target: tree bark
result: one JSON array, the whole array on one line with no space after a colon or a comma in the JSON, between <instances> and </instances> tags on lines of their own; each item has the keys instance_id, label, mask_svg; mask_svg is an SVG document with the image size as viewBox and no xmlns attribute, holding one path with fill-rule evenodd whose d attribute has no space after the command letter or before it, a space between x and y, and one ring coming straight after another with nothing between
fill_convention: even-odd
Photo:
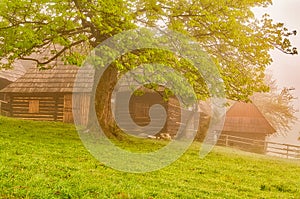
<instances>
[{"instance_id":1,"label":"tree bark","mask_svg":"<svg viewBox=\"0 0 300 199\"><path fill-rule=\"evenodd\" d=\"M111 108L111 100L113 91L117 81L118 69L114 66L110 66L104 71L100 80L98 84L94 85L95 93L95 100L94 104L91 104L91 106L95 106L95 110L97 117L98 122L105 134L110 137L112 136L116 137L117 136L115 131L116 125ZM99 71L96 70L96 72L95 76L97 76Z\"/></svg>"}]
</instances>

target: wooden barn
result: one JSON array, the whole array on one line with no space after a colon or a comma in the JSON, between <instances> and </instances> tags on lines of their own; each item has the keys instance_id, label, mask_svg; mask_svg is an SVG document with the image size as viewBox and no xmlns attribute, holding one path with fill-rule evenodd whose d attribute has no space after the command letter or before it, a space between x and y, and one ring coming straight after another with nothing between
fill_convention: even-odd
<instances>
[{"instance_id":1,"label":"wooden barn","mask_svg":"<svg viewBox=\"0 0 300 199\"><path fill-rule=\"evenodd\" d=\"M221 136L218 142L230 146L234 146L245 150L258 152L262 152L264 149L264 143L267 137L268 136L275 133L276 131L270 124L257 107L257 106L252 103L236 102L229 108L226 114L224 125L222 129L221 128L218 130L222 131Z\"/></svg>"},{"instance_id":2,"label":"wooden barn","mask_svg":"<svg viewBox=\"0 0 300 199\"><path fill-rule=\"evenodd\" d=\"M191 122L187 128L192 131L197 129L193 128L196 126L195 122L198 122L200 129L204 127L206 124L199 122L204 120L207 121L208 113L206 112L207 108L203 108L204 104L199 103L200 118L196 119L193 116L192 111L188 110L184 110L183 113L188 120L181 122L181 114L179 100L175 97L170 97L167 101L163 99L162 94L163 91L154 91L147 89L143 88L143 95L132 95L130 99L129 105L129 109L130 115L133 120L137 125L142 126L147 126L150 122L150 117L149 115L150 107L156 104L163 106L166 111L167 117L166 122L163 128L159 131L158 135L162 133L168 133L171 137L175 136L181 124L185 124ZM126 109L125 107L126 105L124 101L118 99L123 99L125 95L129 95L127 91L123 91L117 93L115 101L115 113L116 117L123 117L122 115ZM126 118L125 123L121 124L126 130ZM164 116L158 117L153 118L159 120ZM198 136L198 137L203 139L203 136Z\"/></svg>"},{"instance_id":3,"label":"wooden barn","mask_svg":"<svg viewBox=\"0 0 300 199\"><path fill-rule=\"evenodd\" d=\"M8 116L18 118L35 120L58 121L69 123L73 122L72 105L72 94L80 96L80 101L82 109L81 111L87 111L90 103L90 94L92 90L93 78L93 72L87 70L86 78L80 78L81 83L76 86L83 86L77 90L84 90L81 88L87 88L84 92L78 93L73 93L75 77L79 68L77 66L65 65L62 63L56 66L52 69L44 70L40 70L35 67L30 69L23 76L0 91L0 94L3 94L5 103L2 107L1 114ZM82 124L87 124L87 118L82 118Z\"/></svg>"}]
</instances>

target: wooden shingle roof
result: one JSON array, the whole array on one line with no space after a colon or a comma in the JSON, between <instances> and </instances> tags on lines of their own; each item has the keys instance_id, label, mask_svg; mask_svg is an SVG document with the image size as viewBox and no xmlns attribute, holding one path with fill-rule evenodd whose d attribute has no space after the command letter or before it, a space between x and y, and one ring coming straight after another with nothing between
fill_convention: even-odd
<instances>
[{"instance_id":1,"label":"wooden shingle roof","mask_svg":"<svg viewBox=\"0 0 300 199\"><path fill-rule=\"evenodd\" d=\"M9 85L5 88L0 91L0 92L5 93L69 93L73 92L74 87L74 83L79 67L71 65L65 65L62 63L57 65L52 69L44 70L40 70L35 67L28 70L25 75L20 78L15 82ZM79 79L79 83L76 84L77 89L81 91L88 92L92 92L93 78L93 70L86 69L86 74Z\"/></svg>"},{"instance_id":2,"label":"wooden shingle roof","mask_svg":"<svg viewBox=\"0 0 300 199\"><path fill-rule=\"evenodd\" d=\"M251 133L272 134L276 132L276 131L270 124L256 106L252 103L237 102L233 104L231 108L227 111L223 128L219 130L230 132Z\"/></svg>"}]
</instances>

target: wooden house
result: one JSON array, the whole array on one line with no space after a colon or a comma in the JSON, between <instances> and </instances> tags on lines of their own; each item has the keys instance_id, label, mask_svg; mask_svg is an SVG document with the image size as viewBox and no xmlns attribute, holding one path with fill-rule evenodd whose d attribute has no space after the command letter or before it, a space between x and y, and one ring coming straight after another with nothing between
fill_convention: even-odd
<instances>
[{"instance_id":1,"label":"wooden house","mask_svg":"<svg viewBox=\"0 0 300 199\"><path fill-rule=\"evenodd\" d=\"M81 83L75 85L83 87L76 89L85 92L78 93L74 92L74 83L79 67L69 65L65 65L62 63L58 63L53 69L41 70L35 67L28 70L23 76L0 91L5 96L4 100L7 103L2 107L1 114L8 116L18 118L35 120L58 121L69 123L73 122L72 105L72 95L77 95L81 97L80 103L81 111L88 111L90 102L90 94L92 90L93 79L93 75L92 71L87 71L85 78L80 79ZM82 118L82 124L87 124L87 118Z\"/></svg>"},{"instance_id":2,"label":"wooden house","mask_svg":"<svg viewBox=\"0 0 300 199\"><path fill-rule=\"evenodd\" d=\"M243 149L251 151L259 152L264 150L264 142L268 136L275 133L276 131L270 124L257 107L257 106L252 103L236 102L228 109L226 114L223 128L220 127L218 130L223 132L221 134L221 139L218 141L226 142L226 145L233 146Z\"/></svg>"},{"instance_id":3,"label":"wooden house","mask_svg":"<svg viewBox=\"0 0 300 199\"><path fill-rule=\"evenodd\" d=\"M198 126L199 129L206 128L206 124L200 121L207 121L208 114L206 110L204 103L199 103L200 118L195 118L193 115L191 110L184 109L182 113L187 120L188 121L181 121L181 113L180 104L178 100L175 96L169 98L167 101L163 99L162 95L163 91L155 91L148 89L142 88L144 94L140 95L131 95L129 103L129 113L131 117L136 124L140 126L147 126L150 122L150 107L156 104L160 105L165 109L166 113L166 121L162 129L157 127L157 135L164 133L168 133L172 137L174 137L179 129L180 125L186 125L188 122L189 126L188 127L184 126L184 128L188 128L191 132L199 130L194 127ZM126 102L119 99L125 99L124 95L128 95L128 91L118 91L115 100L115 113L114 113L116 117L125 118L122 114L126 111ZM152 119L161 120L164 115L157 115ZM126 130L126 120L121 124ZM197 139L203 139L203 136L197 134ZM198 122L198 124L195 123Z\"/></svg>"}]
</instances>

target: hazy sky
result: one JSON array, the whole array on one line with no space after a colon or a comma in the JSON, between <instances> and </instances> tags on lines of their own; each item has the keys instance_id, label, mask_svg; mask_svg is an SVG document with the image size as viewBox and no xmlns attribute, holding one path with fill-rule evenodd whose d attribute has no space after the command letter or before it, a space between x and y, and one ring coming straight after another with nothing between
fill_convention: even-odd
<instances>
[{"instance_id":1,"label":"hazy sky","mask_svg":"<svg viewBox=\"0 0 300 199\"><path fill-rule=\"evenodd\" d=\"M300 58L300 54L296 56L286 55L275 49L272 53L273 62L271 66L267 69L271 71L280 88L287 87L295 87L294 95L299 98L299 99L295 100L295 107L300 110ZM299 54L300 52L300 10L299 12L300 4L300 0L273 0L273 5L265 9L254 9L255 15L260 16L264 13L268 13L273 18L275 22L283 22L288 29L292 30L297 30L299 34L295 37L291 38L291 40L298 49ZM296 140L299 136L300 128L300 122L297 122L294 126L292 132L289 132L287 138L273 138L277 141L282 141L294 144L300 144L300 142ZM297 116L300 121L300 114L298 111Z\"/></svg>"}]
</instances>

